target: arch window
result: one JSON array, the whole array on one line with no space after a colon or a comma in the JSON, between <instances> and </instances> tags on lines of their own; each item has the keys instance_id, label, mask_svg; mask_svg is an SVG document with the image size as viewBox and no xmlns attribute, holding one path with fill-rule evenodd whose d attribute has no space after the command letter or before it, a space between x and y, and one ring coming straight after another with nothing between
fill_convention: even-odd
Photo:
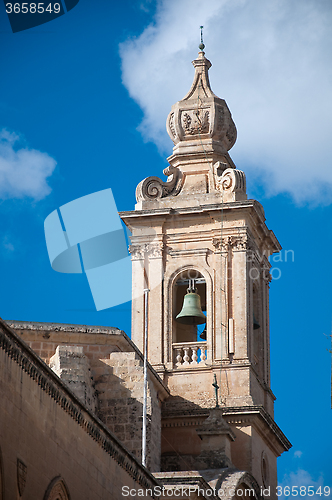
<instances>
[{"instance_id":1,"label":"arch window","mask_svg":"<svg viewBox=\"0 0 332 500\"><path fill-rule=\"evenodd\" d=\"M181 272L176 278L174 282L173 293L173 329L172 333L173 351L173 360L176 366L185 365L194 365L206 361L206 323L200 324L184 324L177 321L176 318L182 310L185 297L188 292L188 288L194 284L196 291L200 298L201 310L206 317L207 305L206 280L201 273L195 269L188 269Z\"/></svg>"},{"instance_id":2,"label":"arch window","mask_svg":"<svg viewBox=\"0 0 332 500\"><path fill-rule=\"evenodd\" d=\"M264 451L263 450L261 457L261 469L263 484L265 488L267 488L269 484L269 469L268 460L266 455Z\"/></svg>"},{"instance_id":3,"label":"arch window","mask_svg":"<svg viewBox=\"0 0 332 500\"><path fill-rule=\"evenodd\" d=\"M43 500L70 500L70 496L67 488L64 481L59 477L57 477L52 480L47 489L45 493L44 498Z\"/></svg>"}]
</instances>

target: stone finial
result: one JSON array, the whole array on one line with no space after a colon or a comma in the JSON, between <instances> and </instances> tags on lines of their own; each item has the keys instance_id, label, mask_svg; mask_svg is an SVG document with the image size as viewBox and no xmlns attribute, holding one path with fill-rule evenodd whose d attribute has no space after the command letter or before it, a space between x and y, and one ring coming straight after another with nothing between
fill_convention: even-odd
<instances>
[{"instance_id":1,"label":"stone finial","mask_svg":"<svg viewBox=\"0 0 332 500\"><path fill-rule=\"evenodd\" d=\"M224 201L237 201L246 199L245 184L245 178L242 172L233 175L228 171L236 168L228 152L235 143L237 135L236 128L226 102L215 95L211 89L208 72L211 64L201 49L197 58L193 62L195 74L191 88L185 97L173 105L166 124L168 133L174 144L173 153L168 159L170 166L163 172L168 178L166 182L155 176L146 178L137 186L136 195L137 202L136 209L140 210L165 207L177 207L204 204L215 204ZM201 39L200 49L205 48ZM227 170L227 176L221 174Z\"/></svg>"},{"instance_id":2,"label":"stone finial","mask_svg":"<svg viewBox=\"0 0 332 500\"><path fill-rule=\"evenodd\" d=\"M191 88L187 94L183 99L172 106L172 109L167 119L167 132L176 146L183 141L189 141L198 140L201 149L201 139L212 139L218 142L222 150L226 152L233 146L236 140L237 132L228 107L225 101L217 97L213 92L210 85L208 71L212 65L210 61L206 58L204 52L200 51L197 58L192 63L195 69L195 75Z\"/></svg>"}]
</instances>

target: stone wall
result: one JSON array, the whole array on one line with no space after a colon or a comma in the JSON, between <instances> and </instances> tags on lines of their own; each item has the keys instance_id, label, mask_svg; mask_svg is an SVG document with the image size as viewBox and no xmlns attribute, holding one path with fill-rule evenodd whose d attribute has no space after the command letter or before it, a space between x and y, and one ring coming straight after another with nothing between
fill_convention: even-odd
<instances>
[{"instance_id":1,"label":"stone wall","mask_svg":"<svg viewBox=\"0 0 332 500\"><path fill-rule=\"evenodd\" d=\"M9 321L9 325L14 328L17 332L46 363L51 365L54 370L68 386L108 427L126 447L132 453L140 460L142 455L143 376L143 359L142 355L127 336L117 328L59 324L36 323ZM147 412L148 416L147 435L147 467L153 471L160 470L161 429L161 415L160 402L170 395L161 380L148 363L148 402Z\"/></svg>"},{"instance_id":2,"label":"stone wall","mask_svg":"<svg viewBox=\"0 0 332 500\"><path fill-rule=\"evenodd\" d=\"M96 384L99 388L100 417L108 427L135 456L140 459L142 455L142 424L143 402L143 361L136 353L112 352L109 358L102 361L109 367L109 371L105 371L101 376L96 378ZM147 467L152 471L160 471L161 415L161 410L157 393L149 375L148 378L147 407Z\"/></svg>"},{"instance_id":3,"label":"stone wall","mask_svg":"<svg viewBox=\"0 0 332 500\"><path fill-rule=\"evenodd\" d=\"M3 489L0 496L8 500L15 500L21 496L26 500L33 500L52 497L55 491L61 493L63 499L98 500L109 498L120 499L122 486L128 486L132 488L152 488L158 483L119 442L112 434L67 388L48 366L46 365L0 320L0 397L1 401L0 426L0 479Z\"/></svg>"},{"instance_id":4,"label":"stone wall","mask_svg":"<svg viewBox=\"0 0 332 500\"><path fill-rule=\"evenodd\" d=\"M88 409L95 413L97 409L96 393L87 357L83 354L83 347L79 346L58 346L55 353L50 360L50 367L74 393Z\"/></svg>"}]
</instances>

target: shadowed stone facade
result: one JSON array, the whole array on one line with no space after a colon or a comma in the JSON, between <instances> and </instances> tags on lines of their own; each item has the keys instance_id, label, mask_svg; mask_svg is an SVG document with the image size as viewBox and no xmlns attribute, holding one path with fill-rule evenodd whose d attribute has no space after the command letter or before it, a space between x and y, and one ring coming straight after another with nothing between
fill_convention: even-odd
<instances>
[{"instance_id":1,"label":"shadowed stone facade","mask_svg":"<svg viewBox=\"0 0 332 500\"><path fill-rule=\"evenodd\" d=\"M125 333L115 328L74 325L20 322L11 321L7 323L18 332L23 340L27 342L61 378L83 403L87 404L87 399L94 401L94 411L121 442L140 460L142 455L142 416L143 394L143 357ZM160 470L161 403L170 393L153 369L149 365L148 382L148 400L147 411L148 417L147 434L148 450L147 463L150 471Z\"/></svg>"},{"instance_id":2,"label":"shadowed stone facade","mask_svg":"<svg viewBox=\"0 0 332 500\"><path fill-rule=\"evenodd\" d=\"M15 500L21 497L28 500L44 499L49 500L97 500L122 497L121 490L123 484L134 488L154 488L158 483L148 471L141 466L139 461L130 453L123 446L101 421L75 396L61 380L4 322L0 319L0 393L1 401L0 424L0 500Z\"/></svg>"}]
</instances>

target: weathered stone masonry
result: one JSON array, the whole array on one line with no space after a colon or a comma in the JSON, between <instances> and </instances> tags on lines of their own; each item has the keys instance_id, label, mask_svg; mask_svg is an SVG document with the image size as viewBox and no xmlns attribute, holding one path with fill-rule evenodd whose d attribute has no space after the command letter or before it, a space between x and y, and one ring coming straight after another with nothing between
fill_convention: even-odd
<instances>
[{"instance_id":1,"label":"weathered stone masonry","mask_svg":"<svg viewBox=\"0 0 332 500\"><path fill-rule=\"evenodd\" d=\"M27 464L27 472L24 499L31 500L43 497L48 486L54 477L60 475L73 495L73 499L96 500L107 498L121 498L121 485L127 484L132 487L153 488L157 483L154 479L133 455L125 449L104 424L92 414L53 372L4 322L0 320L0 393L2 410L0 414L0 446L2 457L4 490L6 500L16 499L17 479L17 457Z\"/></svg>"}]
</instances>

